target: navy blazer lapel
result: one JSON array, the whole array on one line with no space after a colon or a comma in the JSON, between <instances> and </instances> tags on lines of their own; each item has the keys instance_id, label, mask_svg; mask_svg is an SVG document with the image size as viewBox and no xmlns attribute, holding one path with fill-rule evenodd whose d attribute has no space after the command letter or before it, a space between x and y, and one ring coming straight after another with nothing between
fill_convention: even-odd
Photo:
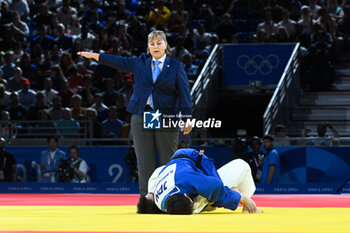
<instances>
[{"instance_id":1,"label":"navy blazer lapel","mask_svg":"<svg viewBox=\"0 0 350 233\"><path fill-rule=\"evenodd\" d=\"M167 71L169 68L170 59L169 56L166 56L166 58L164 62L164 64L162 70L159 75L156 81L157 84L158 80L162 78L167 72Z\"/></svg>"},{"instance_id":2,"label":"navy blazer lapel","mask_svg":"<svg viewBox=\"0 0 350 233\"><path fill-rule=\"evenodd\" d=\"M146 59L145 66L146 64L146 69L147 71L145 75L147 76L146 78L152 83L153 83L152 70L152 66L151 64L152 60L152 56L150 56Z\"/></svg>"}]
</instances>

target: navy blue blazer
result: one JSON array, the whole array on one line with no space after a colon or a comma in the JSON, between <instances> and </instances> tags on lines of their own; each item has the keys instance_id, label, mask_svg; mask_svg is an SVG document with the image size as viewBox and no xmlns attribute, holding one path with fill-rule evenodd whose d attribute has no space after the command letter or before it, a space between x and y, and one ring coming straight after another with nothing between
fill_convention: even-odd
<instances>
[{"instance_id":1,"label":"navy blue blazer","mask_svg":"<svg viewBox=\"0 0 350 233\"><path fill-rule=\"evenodd\" d=\"M133 72L135 82L134 91L127 107L127 111L134 114L142 115L148 98L152 92L154 108L164 114L174 115L181 111L182 115L192 115L192 105L188 79L183 67L182 63L167 56L163 66L163 68L155 83L153 83L152 74L152 65L151 67L152 56L148 56L144 53L138 57L125 57L106 54L101 54L99 57L99 62L103 64L124 72Z\"/></svg>"}]
</instances>

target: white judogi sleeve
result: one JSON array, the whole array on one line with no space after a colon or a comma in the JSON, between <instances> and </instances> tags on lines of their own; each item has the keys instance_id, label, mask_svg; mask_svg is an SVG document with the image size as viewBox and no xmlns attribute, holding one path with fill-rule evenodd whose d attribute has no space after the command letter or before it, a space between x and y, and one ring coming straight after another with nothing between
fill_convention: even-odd
<instances>
[{"instance_id":1,"label":"white judogi sleeve","mask_svg":"<svg viewBox=\"0 0 350 233\"><path fill-rule=\"evenodd\" d=\"M155 170L151 176L148 181L148 193L155 193L156 189L156 183L158 176L160 172L165 166L160 166L162 167L159 167Z\"/></svg>"}]
</instances>

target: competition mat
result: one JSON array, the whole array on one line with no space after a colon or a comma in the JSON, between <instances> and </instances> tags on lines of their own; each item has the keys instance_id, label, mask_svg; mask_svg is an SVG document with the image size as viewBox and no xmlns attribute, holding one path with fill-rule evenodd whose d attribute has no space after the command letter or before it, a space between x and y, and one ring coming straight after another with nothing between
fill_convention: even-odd
<instances>
[{"instance_id":1,"label":"competition mat","mask_svg":"<svg viewBox=\"0 0 350 233\"><path fill-rule=\"evenodd\" d=\"M188 233L201 232L219 233L224 232L239 232L250 233L273 232L292 232L303 233L316 232L327 233L350 232L350 195L254 195L253 197L258 207L263 209L266 213L258 214L241 214L241 206L235 211L226 210L221 208L211 212L184 216L163 214L159 215L144 215L136 214L136 204L138 200L138 195L70 194L0 194L0 232L19 233L31 233L38 232L42 233L91 232L95 233L116 232L140 233L149 232L165 233L182 232Z\"/></svg>"}]
</instances>

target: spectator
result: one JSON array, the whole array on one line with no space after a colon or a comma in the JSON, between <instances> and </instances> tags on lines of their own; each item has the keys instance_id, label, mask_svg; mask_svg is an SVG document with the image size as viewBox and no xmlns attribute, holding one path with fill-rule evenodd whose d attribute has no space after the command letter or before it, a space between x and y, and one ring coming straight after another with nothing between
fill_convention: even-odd
<instances>
[{"instance_id":1,"label":"spectator","mask_svg":"<svg viewBox=\"0 0 350 233\"><path fill-rule=\"evenodd\" d=\"M74 39L80 41L80 49L85 50L91 50L92 48L92 44L95 39L97 39L93 34L89 32L89 29L87 25L85 24L84 23L81 27L81 32L79 35L75 36L74 35Z\"/></svg>"},{"instance_id":2,"label":"spectator","mask_svg":"<svg viewBox=\"0 0 350 233\"><path fill-rule=\"evenodd\" d=\"M32 21L36 23L36 28L42 28L43 25L47 26L49 25L51 20L52 12L49 11L47 4L40 4L39 9L40 10L36 13L32 19Z\"/></svg>"},{"instance_id":3,"label":"spectator","mask_svg":"<svg viewBox=\"0 0 350 233\"><path fill-rule=\"evenodd\" d=\"M40 167L41 173L40 181L43 182L49 182L54 183L58 181L59 179L58 169L61 162L61 159L66 159L66 153L57 148L58 146L58 140L59 139L54 136L49 136L47 140L49 148L41 153Z\"/></svg>"},{"instance_id":4,"label":"spectator","mask_svg":"<svg viewBox=\"0 0 350 233\"><path fill-rule=\"evenodd\" d=\"M342 46L340 47L345 48L346 48L350 47L350 6L348 5L347 4L344 8L344 17L339 20L336 26L336 31L339 38L337 39L341 41Z\"/></svg>"},{"instance_id":5,"label":"spectator","mask_svg":"<svg viewBox=\"0 0 350 233\"><path fill-rule=\"evenodd\" d=\"M110 54L119 55L120 55L123 50L122 46L121 45L120 39L118 37L114 37L111 41L111 45L109 49L108 49L106 53ZM96 41L95 39L94 41Z\"/></svg>"},{"instance_id":6,"label":"spectator","mask_svg":"<svg viewBox=\"0 0 350 233\"><path fill-rule=\"evenodd\" d=\"M29 16L30 12L30 10L28 6L28 4L26 0L12 0L12 2L10 6L11 10L16 11L18 11L23 19L25 19Z\"/></svg>"},{"instance_id":7,"label":"spectator","mask_svg":"<svg viewBox=\"0 0 350 233\"><path fill-rule=\"evenodd\" d=\"M344 15L344 12L342 8L338 5L338 1L336 0L329 0L327 6L327 10L330 15L336 22L341 19Z\"/></svg>"},{"instance_id":8,"label":"spectator","mask_svg":"<svg viewBox=\"0 0 350 233\"><path fill-rule=\"evenodd\" d=\"M102 92L103 99L103 103L108 107L114 105L116 102L118 97L118 93L115 89L115 80L110 78L106 78L108 79L105 79L105 85L106 91Z\"/></svg>"},{"instance_id":9,"label":"spectator","mask_svg":"<svg viewBox=\"0 0 350 233\"><path fill-rule=\"evenodd\" d=\"M57 97L54 97L52 102L53 104L54 105L50 108L49 109L50 118L55 121L58 121L63 119L63 115L62 98L59 96L55 96Z\"/></svg>"},{"instance_id":10,"label":"spectator","mask_svg":"<svg viewBox=\"0 0 350 233\"><path fill-rule=\"evenodd\" d=\"M108 106L106 106L103 102L103 95L100 93L96 93L94 97L94 99L95 103L90 106L90 107L95 109L96 110L98 114L97 115L97 120L98 122L102 122L108 118L108 114L109 110Z\"/></svg>"},{"instance_id":11,"label":"spectator","mask_svg":"<svg viewBox=\"0 0 350 233\"><path fill-rule=\"evenodd\" d=\"M65 24L63 25L67 25L67 34L74 36L73 38L77 38L75 37L81 34L81 25L76 15L72 15L71 18L71 22L69 24Z\"/></svg>"},{"instance_id":12,"label":"spectator","mask_svg":"<svg viewBox=\"0 0 350 233\"><path fill-rule=\"evenodd\" d=\"M94 61L84 58L83 61L79 61L77 64L78 68L78 72L81 74L86 75L93 75L95 71L98 64ZM99 43L97 40L97 44Z\"/></svg>"},{"instance_id":13,"label":"spectator","mask_svg":"<svg viewBox=\"0 0 350 233\"><path fill-rule=\"evenodd\" d=\"M90 138L101 138L101 125L97 120L97 111L93 108L87 108L85 112L86 116L86 118L89 122L88 124L87 131L89 135ZM93 144L95 145L98 144L94 142Z\"/></svg>"},{"instance_id":14,"label":"spectator","mask_svg":"<svg viewBox=\"0 0 350 233\"><path fill-rule=\"evenodd\" d=\"M11 22L13 16L12 15L12 10L10 9L9 2L7 1L2 1L1 4L0 12L1 14L0 23L3 25L7 24Z\"/></svg>"},{"instance_id":15,"label":"spectator","mask_svg":"<svg viewBox=\"0 0 350 233\"><path fill-rule=\"evenodd\" d=\"M1 166L0 173L0 182L16 182L17 180L17 165L16 160L13 154L10 153L5 150L5 146L6 142L5 138L1 137L0 138L0 162Z\"/></svg>"},{"instance_id":16,"label":"spectator","mask_svg":"<svg viewBox=\"0 0 350 233\"><path fill-rule=\"evenodd\" d=\"M32 63L31 57L29 53L25 52L21 57L20 59L19 66L22 70L22 76L28 78L31 83L34 84L35 84L38 70L37 66ZM35 87L33 84L32 87Z\"/></svg>"},{"instance_id":17,"label":"spectator","mask_svg":"<svg viewBox=\"0 0 350 233\"><path fill-rule=\"evenodd\" d=\"M185 55L191 55L191 53L185 48L184 47L184 38L182 36L178 36L175 41L175 45L172 49L171 47L171 57L177 60L182 62Z\"/></svg>"},{"instance_id":18,"label":"spectator","mask_svg":"<svg viewBox=\"0 0 350 233\"><path fill-rule=\"evenodd\" d=\"M316 31L314 35L315 42L310 46L309 53L309 58L310 82L310 91L323 91L331 89L331 85L334 80L334 71L331 58L332 58L333 51L332 44L328 42L328 34L324 31Z\"/></svg>"},{"instance_id":19,"label":"spectator","mask_svg":"<svg viewBox=\"0 0 350 233\"><path fill-rule=\"evenodd\" d=\"M249 140L249 145L252 149L252 151L244 153L241 158L246 161L249 165L251 169L253 178L255 183L257 183L261 181L262 175L262 168L265 156L266 156L265 153L260 150L260 147L262 144L260 140L257 136L255 136Z\"/></svg>"},{"instance_id":20,"label":"spectator","mask_svg":"<svg viewBox=\"0 0 350 233\"><path fill-rule=\"evenodd\" d=\"M22 86L22 82L24 78L22 75L22 71L20 67L15 67L13 70L14 76L9 78L8 83L8 90L11 91L16 91L20 90Z\"/></svg>"},{"instance_id":21,"label":"spectator","mask_svg":"<svg viewBox=\"0 0 350 233\"><path fill-rule=\"evenodd\" d=\"M91 106L94 102L94 95L99 92L98 88L94 87L93 84L93 79L92 75L88 74L86 74L83 79L84 80L84 84L83 87L79 88L77 92L82 98L82 104L80 104L84 107L88 107Z\"/></svg>"},{"instance_id":22,"label":"spectator","mask_svg":"<svg viewBox=\"0 0 350 233\"><path fill-rule=\"evenodd\" d=\"M127 106L132 95L134 88L133 78L132 75L128 74L126 76L125 74L124 84L122 88L118 91L119 93L119 98L122 98L124 103L124 104L123 108Z\"/></svg>"},{"instance_id":23,"label":"spectator","mask_svg":"<svg viewBox=\"0 0 350 233\"><path fill-rule=\"evenodd\" d=\"M97 11L93 11L95 12L91 12L91 20L88 24L88 28L90 33L92 33L97 39L100 36L103 29L103 26L101 22L100 23L99 14Z\"/></svg>"},{"instance_id":24,"label":"spectator","mask_svg":"<svg viewBox=\"0 0 350 233\"><path fill-rule=\"evenodd\" d=\"M309 140L302 140L300 141L301 145L318 146L332 146L332 140L335 138L339 138L339 134L338 133L330 123L324 123L322 124L318 124L317 127L317 133L316 138ZM310 132L312 132L312 130L310 129L305 129L305 130L302 136L300 137L304 138L309 137ZM328 128L332 131L332 134L333 136L326 135L327 131L327 127Z\"/></svg>"},{"instance_id":25,"label":"spectator","mask_svg":"<svg viewBox=\"0 0 350 233\"><path fill-rule=\"evenodd\" d=\"M71 109L72 118L76 120L77 121L79 121L83 119L85 115L86 108L82 107L82 98L79 94L75 94L72 96L71 103Z\"/></svg>"},{"instance_id":26,"label":"spectator","mask_svg":"<svg viewBox=\"0 0 350 233\"><path fill-rule=\"evenodd\" d=\"M321 8L318 12L318 14L319 16L315 22L315 24L317 24L324 30L331 35L332 42L334 40L335 40L336 33L335 32L336 21L332 19L332 18L327 11L326 8Z\"/></svg>"},{"instance_id":27,"label":"spectator","mask_svg":"<svg viewBox=\"0 0 350 233\"><path fill-rule=\"evenodd\" d=\"M47 34L47 26L46 26L43 24L38 27L38 29L39 35L33 38L32 43L32 47L35 45L40 45L40 46L44 51L51 50L56 42L54 38L54 37L51 36Z\"/></svg>"},{"instance_id":28,"label":"spectator","mask_svg":"<svg viewBox=\"0 0 350 233\"><path fill-rule=\"evenodd\" d=\"M125 157L125 162L129 167L129 177L130 177L132 182L134 183L138 182L138 173L137 160L135 150L136 149L132 146L127 153Z\"/></svg>"},{"instance_id":29,"label":"spectator","mask_svg":"<svg viewBox=\"0 0 350 233\"><path fill-rule=\"evenodd\" d=\"M286 128L284 125L280 124L278 125L276 125L274 129L274 145L277 146L290 146L291 144L289 137L286 134L287 129Z\"/></svg>"},{"instance_id":30,"label":"spectator","mask_svg":"<svg viewBox=\"0 0 350 233\"><path fill-rule=\"evenodd\" d=\"M14 42L13 49L13 61L17 66L19 63L20 59L24 53L24 49L23 47L24 43L20 41L16 41L15 39L13 40L17 42Z\"/></svg>"},{"instance_id":31,"label":"spectator","mask_svg":"<svg viewBox=\"0 0 350 233\"><path fill-rule=\"evenodd\" d=\"M262 172L262 177L261 182L264 183L270 184L271 183L275 183L273 184L279 183L280 171L280 160L278 151L274 148L274 144L273 146L274 139L272 136L266 135L263 138L263 142L264 148L266 151L266 156L263 163Z\"/></svg>"},{"instance_id":32,"label":"spectator","mask_svg":"<svg viewBox=\"0 0 350 233\"><path fill-rule=\"evenodd\" d=\"M19 41L23 42L26 41L26 38L29 34L29 29L26 23L22 21L21 22L21 17L19 12L15 11L13 13L13 22L7 25L12 29L13 37L15 41Z\"/></svg>"},{"instance_id":33,"label":"spectator","mask_svg":"<svg viewBox=\"0 0 350 233\"><path fill-rule=\"evenodd\" d=\"M58 92L56 90L52 89L52 79L50 77L46 77L44 81L44 90L40 91L43 95L44 97L44 101L46 105L51 105L53 101L53 99L57 96Z\"/></svg>"},{"instance_id":34,"label":"spectator","mask_svg":"<svg viewBox=\"0 0 350 233\"><path fill-rule=\"evenodd\" d=\"M182 149L190 147L188 145L188 142L186 141L181 141L179 144L178 149Z\"/></svg>"},{"instance_id":35,"label":"spectator","mask_svg":"<svg viewBox=\"0 0 350 233\"><path fill-rule=\"evenodd\" d=\"M108 119L104 120L101 125L102 133L102 137L109 138L120 138L122 135L123 122L117 118L117 108L114 106L110 106L109 109Z\"/></svg>"},{"instance_id":36,"label":"spectator","mask_svg":"<svg viewBox=\"0 0 350 233\"><path fill-rule=\"evenodd\" d=\"M82 86L84 85L84 76L78 72L78 68L77 65L73 64L74 65L69 66L67 72L66 77L67 75L68 84L69 88L73 90L74 90L74 92Z\"/></svg>"},{"instance_id":37,"label":"spectator","mask_svg":"<svg viewBox=\"0 0 350 233\"><path fill-rule=\"evenodd\" d=\"M271 11L265 11L264 20L264 22L260 23L257 28L257 31L262 31L262 29L265 33L267 40L269 40L271 36L275 35L277 32L277 24L273 21L272 16L272 15Z\"/></svg>"},{"instance_id":38,"label":"spectator","mask_svg":"<svg viewBox=\"0 0 350 233\"><path fill-rule=\"evenodd\" d=\"M265 6L265 10L267 10L271 11L273 21L276 22L278 22L282 20L282 16L284 8L280 5L279 4L280 1L278 0L269 0L266 7Z\"/></svg>"},{"instance_id":39,"label":"spectator","mask_svg":"<svg viewBox=\"0 0 350 233\"><path fill-rule=\"evenodd\" d=\"M70 0L62 0L62 6L57 9L57 15L59 22L63 24L64 25L70 25L72 22L72 16L76 16L76 14L77 12L75 8L70 5Z\"/></svg>"},{"instance_id":40,"label":"spectator","mask_svg":"<svg viewBox=\"0 0 350 233\"><path fill-rule=\"evenodd\" d=\"M73 65L75 65L74 61L72 59L71 54L67 52L63 52L61 57L60 60L59 65L62 70L63 74L66 76L68 76L68 69Z\"/></svg>"},{"instance_id":41,"label":"spectator","mask_svg":"<svg viewBox=\"0 0 350 233\"><path fill-rule=\"evenodd\" d=\"M58 65L53 65L51 68L50 74L51 76L51 86L52 90L56 91L58 95L58 91L60 91L63 84L63 83L67 82L67 80L63 73L63 72L60 66ZM48 85L45 89L49 87Z\"/></svg>"},{"instance_id":42,"label":"spectator","mask_svg":"<svg viewBox=\"0 0 350 233\"><path fill-rule=\"evenodd\" d=\"M43 51L40 45L38 44L31 44L30 54L32 63L36 66L38 67L41 61L42 61L42 57Z\"/></svg>"},{"instance_id":43,"label":"spectator","mask_svg":"<svg viewBox=\"0 0 350 233\"><path fill-rule=\"evenodd\" d=\"M314 20L311 16L309 7L304 5L304 6L301 7L301 16L298 22L297 23L301 28L301 34L305 34L310 35L313 33L314 29Z\"/></svg>"},{"instance_id":44,"label":"spectator","mask_svg":"<svg viewBox=\"0 0 350 233\"><path fill-rule=\"evenodd\" d=\"M46 109L42 109L38 111L38 119L36 120L40 120L40 122L36 124L33 130L36 136L34 137L45 138L49 135L54 135L56 132L56 128L55 124L51 121L51 118L48 110Z\"/></svg>"},{"instance_id":45,"label":"spectator","mask_svg":"<svg viewBox=\"0 0 350 233\"><path fill-rule=\"evenodd\" d=\"M310 14L311 18L315 20L316 19L317 19L319 12L319 11L321 8L321 6L317 4L317 0L309 0L309 6Z\"/></svg>"},{"instance_id":46,"label":"spectator","mask_svg":"<svg viewBox=\"0 0 350 233\"><path fill-rule=\"evenodd\" d=\"M196 54L203 50L206 46L210 44L211 40L212 34L205 31L205 27L203 23L199 23L193 31L193 38L195 50L196 51L195 54Z\"/></svg>"},{"instance_id":47,"label":"spectator","mask_svg":"<svg viewBox=\"0 0 350 233\"><path fill-rule=\"evenodd\" d=\"M277 26L284 26L286 30L289 39L290 38L294 38L296 31L295 26L296 28L296 22L293 20L289 18L289 12L286 10L285 9L282 13L282 20L279 22L278 22Z\"/></svg>"},{"instance_id":48,"label":"spectator","mask_svg":"<svg viewBox=\"0 0 350 233\"><path fill-rule=\"evenodd\" d=\"M3 111L10 103L10 95L11 93L7 91L4 84L0 83L0 111Z\"/></svg>"},{"instance_id":49,"label":"spectator","mask_svg":"<svg viewBox=\"0 0 350 233\"><path fill-rule=\"evenodd\" d=\"M35 104L36 98L35 100L36 93L31 89L30 88L30 83L28 79L27 78L23 78L21 82L22 86L21 90L18 91L18 94L20 99L20 103L27 109L29 109L29 107Z\"/></svg>"},{"instance_id":50,"label":"spectator","mask_svg":"<svg viewBox=\"0 0 350 233\"><path fill-rule=\"evenodd\" d=\"M72 96L76 93L73 90L68 87L68 82L66 81L61 84L61 89L58 94L62 99L62 106L65 107L70 107L71 105L71 100Z\"/></svg>"},{"instance_id":51,"label":"spectator","mask_svg":"<svg viewBox=\"0 0 350 233\"><path fill-rule=\"evenodd\" d=\"M40 116L39 112L44 109L48 109L48 105L46 105L45 100L44 94L42 92L38 92L35 96L35 104L31 105L28 110L27 116L28 120L40 120Z\"/></svg>"},{"instance_id":52,"label":"spectator","mask_svg":"<svg viewBox=\"0 0 350 233\"><path fill-rule=\"evenodd\" d=\"M80 127L80 126L79 122L72 118L71 114L71 110L68 108L64 108L63 111L63 119L55 123L56 129L57 127L57 132L60 136L65 137L77 137L79 133Z\"/></svg>"},{"instance_id":53,"label":"spectator","mask_svg":"<svg viewBox=\"0 0 350 233\"><path fill-rule=\"evenodd\" d=\"M288 9L289 9L290 14L290 18L295 21L297 22L300 18L301 14L301 10L302 4L299 0L292 0L291 3L290 8L285 8Z\"/></svg>"},{"instance_id":54,"label":"spectator","mask_svg":"<svg viewBox=\"0 0 350 233\"><path fill-rule=\"evenodd\" d=\"M211 146L215 144L215 142L212 138L211 140L209 134L208 129L204 128L203 128L201 129L200 129L197 135L197 137L201 139L202 140L197 141L195 144L202 146ZM186 141L189 142L189 140Z\"/></svg>"},{"instance_id":55,"label":"spectator","mask_svg":"<svg viewBox=\"0 0 350 233\"><path fill-rule=\"evenodd\" d=\"M83 21L86 22L90 22L92 17L92 15L94 12L98 12L99 16L99 20L100 20L102 24L103 18L103 11L98 6L98 0L89 0L87 3L87 8L84 13L83 17Z\"/></svg>"},{"instance_id":56,"label":"spectator","mask_svg":"<svg viewBox=\"0 0 350 233\"><path fill-rule=\"evenodd\" d=\"M5 64L1 65L0 69L1 68L3 73L2 78L6 80L10 80L8 79L13 76L13 69L15 68L15 64L13 62L13 54L10 52L6 52L4 56L4 60Z\"/></svg>"},{"instance_id":57,"label":"spectator","mask_svg":"<svg viewBox=\"0 0 350 233\"><path fill-rule=\"evenodd\" d=\"M73 38L72 36L65 33L65 27L61 22L58 26L58 37L55 39L58 46L60 48L65 51L70 51L72 47L73 43Z\"/></svg>"},{"instance_id":58,"label":"spectator","mask_svg":"<svg viewBox=\"0 0 350 233\"><path fill-rule=\"evenodd\" d=\"M186 73L189 80L196 80L198 73L198 66L193 64L192 61L192 56L189 54L185 54L183 58L184 69Z\"/></svg>"},{"instance_id":59,"label":"spectator","mask_svg":"<svg viewBox=\"0 0 350 233\"><path fill-rule=\"evenodd\" d=\"M17 93L13 92L12 92L10 96L11 100L10 106L6 109L9 112L11 120L20 121L26 120L27 118L27 111L25 107L19 102L19 96Z\"/></svg>"},{"instance_id":60,"label":"spectator","mask_svg":"<svg viewBox=\"0 0 350 233\"><path fill-rule=\"evenodd\" d=\"M188 25L190 17L188 11L184 9L184 4L182 0L179 0L175 2L175 8L171 13L171 15L169 23L169 28L175 27L181 24Z\"/></svg>"},{"instance_id":61,"label":"spectator","mask_svg":"<svg viewBox=\"0 0 350 233\"><path fill-rule=\"evenodd\" d=\"M276 38L279 43L282 43L291 42L291 38L290 38L286 29L284 26L278 26L277 31L277 33L276 37L278 38ZM271 39L270 41L272 42Z\"/></svg>"},{"instance_id":62,"label":"spectator","mask_svg":"<svg viewBox=\"0 0 350 233\"><path fill-rule=\"evenodd\" d=\"M212 51L215 46L215 45L219 43L219 39L217 35L215 34L213 34L210 39L210 43L206 46L204 50L209 51L209 53Z\"/></svg>"},{"instance_id":63,"label":"spectator","mask_svg":"<svg viewBox=\"0 0 350 233\"><path fill-rule=\"evenodd\" d=\"M0 114L0 137L5 139L6 140L10 139L15 138L15 135L12 135L13 131L13 129L15 126L12 122L11 124L10 116L9 112L5 110L2 110Z\"/></svg>"},{"instance_id":64,"label":"spectator","mask_svg":"<svg viewBox=\"0 0 350 233\"><path fill-rule=\"evenodd\" d=\"M227 13L223 15L222 19L222 23L217 26L216 32L218 36L221 43L227 43L232 41L232 36L236 33L236 29L230 20L231 20L231 15L228 13Z\"/></svg>"},{"instance_id":65,"label":"spectator","mask_svg":"<svg viewBox=\"0 0 350 233\"><path fill-rule=\"evenodd\" d=\"M165 27L167 27L171 16L171 11L166 7L165 2L164 0L157 0L156 3L156 8L151 10L146 16L146 22L150 23L153 26L157 28L157 26L162 25Z\"/></svg>"},{"instance_id":66,"label":"spectator","mask_svg":"<svg viewBox=\"0 0 350 233\"><path fill-rule=\"evenodd\" d=\"M89 169L88 165L87 164L84 160L80 158L80 152L78 148L79 147L72 145L69 149L69 155L72 161L72 165L74 173L74 179L73 177L72 183L87 183L87 173Z\"/></svg>"}]
</instances>

